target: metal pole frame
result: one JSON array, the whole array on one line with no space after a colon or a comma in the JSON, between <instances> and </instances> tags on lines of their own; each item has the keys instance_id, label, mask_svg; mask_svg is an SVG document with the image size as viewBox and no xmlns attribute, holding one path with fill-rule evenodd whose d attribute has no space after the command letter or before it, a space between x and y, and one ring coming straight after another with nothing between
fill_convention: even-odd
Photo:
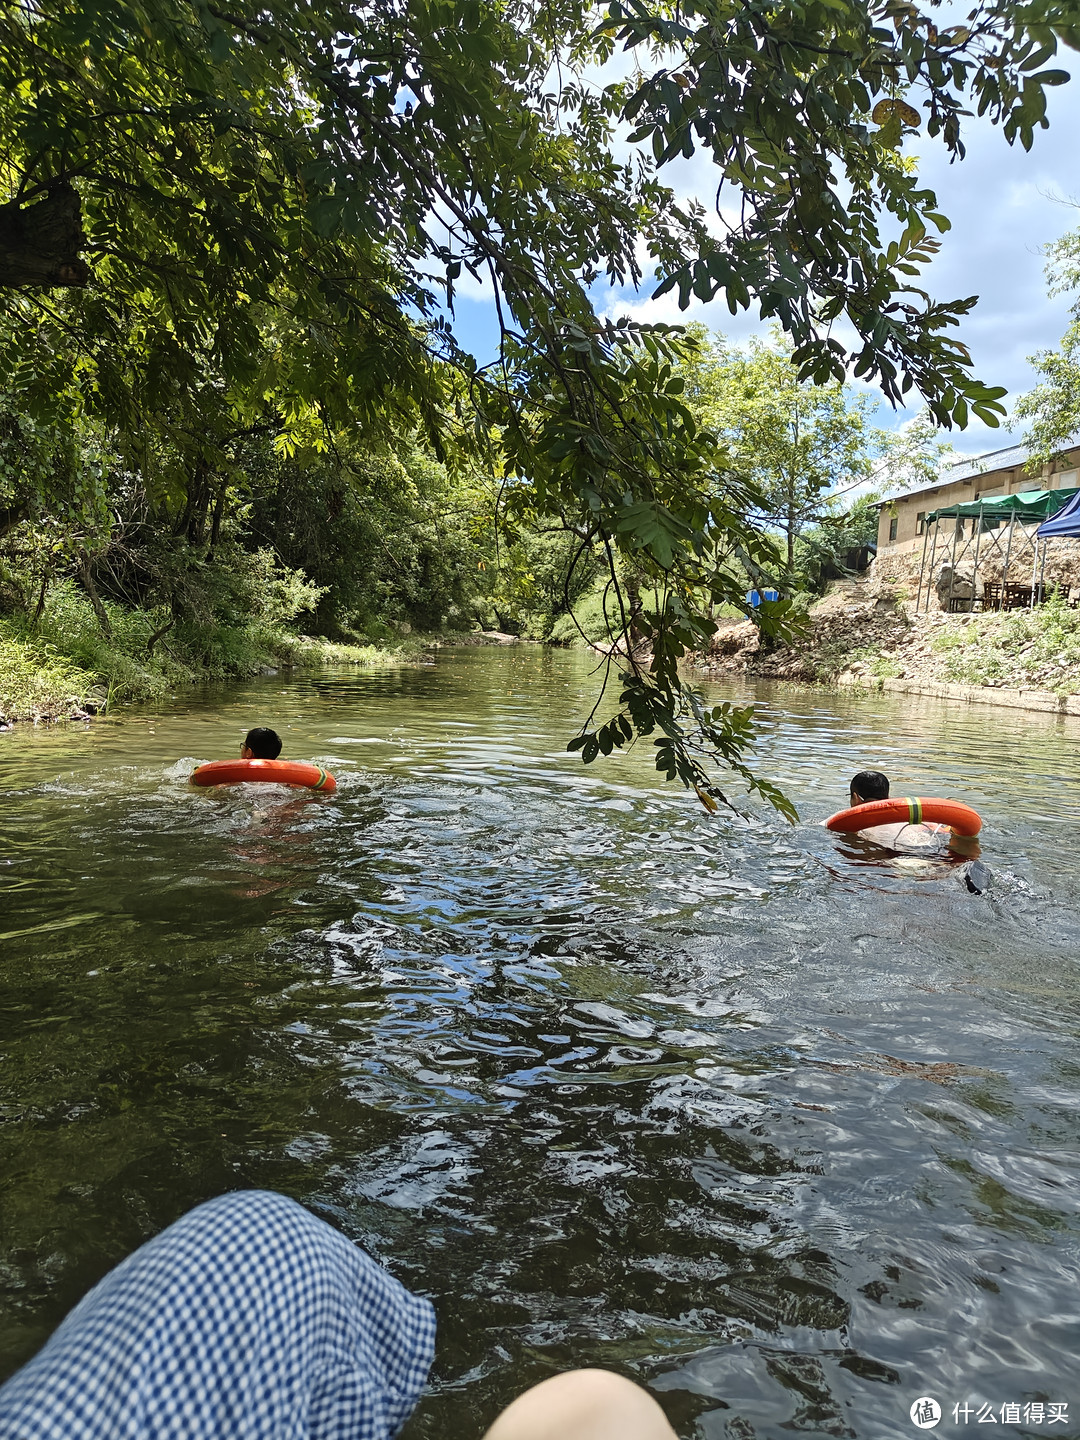
<instances>
[{"instance_id":1,"label":"metal pole frame","mask_svg":"<svg viewBox=\"0 0 1080 1440\"><path fill-rule=\"evenodd\" d=\"M915 614L919 615L921 599L923 579L926 567L927 545L930 527L924 521L922 557L919 575L915 609ZM927 611L930 605L927 604Z\"/></svg>"},{"instance_id":2,"label":"metal pole frame","mask_svg":"<svg viewBox=\"0 0 1080 1440\"><path fill-rule=\"evenodd\" d=\"M933 585L933 577L938 535L938 528L940 521L940 517L935 517L933 531L930 559L930 572L927 583L927 611L929 611L929 595L930 589Z\"/></svg>"},{"instance_id":3,"label":"metal pole frame","mask_svg":"<svg viewBox=\"0 0 1080 1440\"><path fill-rule=\"evenodd\" d=\"M1002 602L1004 607L1008 583L1008 574L1016 515L1014 510L1010 515L1010 517L1002 575Z\"/></svg>"},{"instance_id":4,"label":"metal pole frame","mask_svg":"<svg viewBox=\"0 0 1080 1440\"><path fill-rule=\"evenodd\" d=\"M953 576L950 582L948 599L950 608L954 597L953 593L955 582L955 571L957 556L957 542L963 531L964 518L957 515L954 519L952 550L950 563L953 569Z\"/></svg>"},{"instance_id":5,"label":"metal pole frame","mask_svg":"<svg viewBox=\"0 0 1080 1440\"><path fill-rule=\"evenodd\" d=\"M1033 538L1033 560L1031 584L1030 596L1028 608L1033 610L1035 607L1036 581L1038 572L1039 556L1039 542Z\"/></svg>"},{"instance_id":6,"label":"metal pole frame","mask_svg":"<svg viewBox=\"0 0 1080 1440\"><path fill-rule=\"evenodd\" d=\"M955 569L958 560L962 560L970 547L974 538L977 550L977 526L972 537L964 537L964 526L967 516L954 516L954 527L952 543L952 553L950 562L954 573L950 586L948 598L950 605L954 597ZM958 546L960 540L963 535L963 544ZM971 605L975 605L973 596Z\"/></svg>"},{"instance_id":7,"label":"metal pole frame","mask_svg":"<svg viewBox=\"0 0 1080 1440\"><path fill-rule=\"evenodd\" d=\"M978 585L978 567L981 535L982 531L982 520L983 506L980 500L978 517L976 517L975 542L973 562L973 589ZM974 610L975 598L973 594L972 606Z\"/></svg>"}]
</instances>

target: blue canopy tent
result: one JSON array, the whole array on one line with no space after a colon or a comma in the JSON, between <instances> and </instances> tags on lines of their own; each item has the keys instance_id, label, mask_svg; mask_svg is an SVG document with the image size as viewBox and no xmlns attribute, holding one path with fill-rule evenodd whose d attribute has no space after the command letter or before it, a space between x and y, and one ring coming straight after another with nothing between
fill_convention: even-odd
<instances>
[{"instance_id":1,"label":"blue canopy tent","mask_svg":"<svg viewBox=\"0 0 1080 1440\"><path fill-rule=\"evenodd\" d=\"M1080 537L1080 490L1077 490L1067 504L1052 517L1041 525L1036 532L1036 540L1045 540L1053 538Z\"/></svg>"}]
</instances>

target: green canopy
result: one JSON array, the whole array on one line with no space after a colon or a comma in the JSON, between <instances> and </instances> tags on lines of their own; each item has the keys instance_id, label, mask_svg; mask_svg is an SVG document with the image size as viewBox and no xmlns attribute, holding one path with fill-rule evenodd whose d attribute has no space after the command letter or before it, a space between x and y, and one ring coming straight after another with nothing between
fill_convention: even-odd
<instances>
[{"instance_id":1,"label":"green canopy","mask_svg":"<svg viewBox=\"0 0 1080 1440\"><path fill-rule=\"evenodd\" d=\"M1012 516L1021 521L1044 521L1052 516L1080 491L1078 488L1056 490L1035 490L959 503L930 512L925 517L926 525L945 517L979 517L1004 521Z\"/></svg>"}]
</instances>

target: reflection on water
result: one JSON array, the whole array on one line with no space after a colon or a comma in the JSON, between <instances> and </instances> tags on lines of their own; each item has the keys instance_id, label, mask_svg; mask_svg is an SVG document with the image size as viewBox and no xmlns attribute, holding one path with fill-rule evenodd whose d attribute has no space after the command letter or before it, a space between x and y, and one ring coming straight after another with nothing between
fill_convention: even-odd
<instances>
[{"instance_id":1,"label":"reflection on water","mask_svg":"<svg viewBox=\"0 0 1080 1440\"><path fill-rule=\"evenodd\" d=\"M805 821L793 828L768 815L711 817L652 775L647 754L585 769L562 748L592 682L581 656L527 652L442 652L434 669L265 681L200 704L181 696L170 713L2 737L0 832L0 1079L0 1349L5 1373L34 1350L62 1312L115 1260L197 1201L231 1187L266 1185L297 1196L368 1246L440 1310L437 1383L409 1428L411 1436L471 1435L529 1381L572 1363L612 1365L650 1384L683 1435L909 1435L908 1405L922 1393L953 1402L1071 1401L1076 1422L1078 987L1075 720L766 688L760 767L795 797ZM849 775L866 766L889 772L897 792L963 797L983 813L990 892L971 896L953 866L874 861L813 823L845 804ZM204 794L185 784L194 761L230 754L252 723L279 727L289 756L318 758L339 776L335 798L243 787Z\"/></svg>"}]
</instances>

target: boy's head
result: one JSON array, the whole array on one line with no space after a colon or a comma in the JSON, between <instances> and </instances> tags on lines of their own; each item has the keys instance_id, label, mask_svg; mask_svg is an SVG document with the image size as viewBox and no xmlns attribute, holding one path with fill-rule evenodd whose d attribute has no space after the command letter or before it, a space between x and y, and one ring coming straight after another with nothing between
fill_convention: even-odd
<instances>
[{"instance_id":1,"label":"boy's head","mask_svg":"<svg viewBox=\"0 0 1080 1440\"><path fill-rule=\"evenodd\" d=\"M278 757L282 749L282 741L274 730L264 727L255 727L247 733L242 747L241 758L246 759L258 758L272 760Z\"/></svg>"},{"instance_id":2,"label":"boy's head","mask_svg":"<svg viewBox=\"0 0 1080 1440\"><path fill-rule=\"evenodd\" d=\"M855 775L850 783L850 797L852 806L889 798L890 782L883 773L874 771L862 771Z\"/></svg>"}]
</instances>

